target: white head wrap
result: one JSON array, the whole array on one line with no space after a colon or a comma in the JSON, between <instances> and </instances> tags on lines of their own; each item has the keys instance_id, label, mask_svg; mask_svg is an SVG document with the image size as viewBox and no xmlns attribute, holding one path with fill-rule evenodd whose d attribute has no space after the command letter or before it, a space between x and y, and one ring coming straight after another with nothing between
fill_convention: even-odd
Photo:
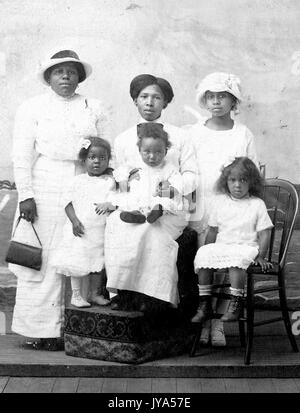
<instances>
[{"instance_id":1,"label":"white head wrap","mask_svg":"<svg viewBox=\"0 0 300 413\"><path fill-rule=\"evenodd\" d=\"M197 86L196 99L197 103L202 107L205 108L205 94L207 91L216 92L224 92L224 91L228 92L237 98L239 103L242 99L241 92L240 79L236 76L234 74L230 74L222 72L216 72L206 76Z\"/></svg>"}]
</instances>

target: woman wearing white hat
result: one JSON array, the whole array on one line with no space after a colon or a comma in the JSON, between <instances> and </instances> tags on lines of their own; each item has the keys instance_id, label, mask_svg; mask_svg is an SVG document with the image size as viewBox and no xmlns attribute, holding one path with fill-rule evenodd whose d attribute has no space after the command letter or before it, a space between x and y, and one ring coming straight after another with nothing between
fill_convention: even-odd
<instances>
[{"instance_id":1,"label":"woman wearing white hat","mask_svg":"<svg viewBox=\"0 0 300 413\"><path fill-rule=\"evenodd\" d=\"M240 80L236 75L222 72L215 72L206 76L197 86L196 100L200 107L207 110L211 116L202 120L188 130L192 139L196 154L199 171L199 178L195 212L191 213L189 226L196 230L198 234L198 247L202 246L205 242L208 229L208 219L214 197L214 186L220 174L222 166L227 165L233 161L235 157L248 157L258 166L255 146L252 133L245 125L232 119L232 113L237 111L237 107L242 100ZM201 343L206 344L210 343L215 346L225 346L226 342L223 328L223 324L220 320L216 319L210 323L209 319L202 330ZM192 318L192 322L199 322L203 317L203 313L209 312L203 305L203 298L211 294L211 286L209 285L206 290L199 288L199 305L197 314ZM222 314L225 308L221 308L227 303L218 299L216 311ZM223 281L218 279L217 284Z\"/></svg>"},{"instance_id":2,"label":"woman wearing white hat","mask_svg":"<svg viewBox=\"0 0 300 413\"><path fill-rule=\"evenodd\" d=\"M75 92L79 83L84 81L92 72L91 65L79 59L76 53L70 50L61 50L43 64L38 73L39 80L50 88L47 93L32 98L24 102L18 109L15 120L13 150L14 175L19 197L19 212L23 218L17 232L22 241L30 240L32 229L27 221L33 222L43 245L42 267L40 271L33 270L21 266L10 264L10 268L17 277L18 282L12 326L13 332L35 339L27 342L35 348L54 350L61 348L61 339L64 310L64 278L55 273L55 269L48 263L60 237L65 217L64 207L61 201L62 194L70 179L79 172L76 161L79 141L87 136L98 136L105 137L105 128L106 118L100 101L87 98Z\"/></svg>"}]
</instances>

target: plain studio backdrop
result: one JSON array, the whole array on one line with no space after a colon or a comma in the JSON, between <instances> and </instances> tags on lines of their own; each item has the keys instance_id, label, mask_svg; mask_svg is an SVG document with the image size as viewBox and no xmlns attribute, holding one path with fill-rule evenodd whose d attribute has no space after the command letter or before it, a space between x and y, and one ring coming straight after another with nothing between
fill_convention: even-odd
<instances>
[{"instance_id":1,"label":"plain studio backdrop","mask_svg":"<svg viewBox=\"0 0 300 413\"><path fill-rule=\"evenodd\" d=\"M26 99L44 92L47 87L36 81L36 72L41 61L50 54L67 47L72 49L93 65L93 74L79 87L78 92L100 99L106 104L111 122L110 133L112 142L117 134L134 124L137 119L137 112L129 95L129 83L134 76L141 73L151 73L168 79L174 88L175 98L164 113L166 121L181 126L195 123L197 119L191 109L205 116L195 104L195 87L198 81L210 72L223 71L234 73L241 78L245 101L238 116L254 133L260 162L266 165L267 177L282 177L299 185L300 167L300 147L298 134L300 129L300 33L300 5L298 0L180 0L68 0L0 0L1 13L0 38L0 88L1 92L0 109L0 180L6 179L13 180L11 154L13 122L17 106Z\"/></svg>"}]
</instances>

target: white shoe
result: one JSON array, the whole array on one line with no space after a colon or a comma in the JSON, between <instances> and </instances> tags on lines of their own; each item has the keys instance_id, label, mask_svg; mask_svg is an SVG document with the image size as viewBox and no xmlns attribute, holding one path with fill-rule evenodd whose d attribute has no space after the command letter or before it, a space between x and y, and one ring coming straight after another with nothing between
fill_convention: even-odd
<instances>
[{"instance_id":1,"label":"white shoe","mask_svg":"<svg viewBox=\"0 0 300 413\"><path fill-rule=\"evenodd\" d=\"M72 296L71 301L71 305L72 305L79 308L90 307L91 305L91 304L82 298L81 295L77 294L78 293L73 293Z\"/></svg>"},{"instance_id":2,"label":"white shoe","mask_svg":"<svg viewBox=\"0 0 300 413\"><path fill-rule=\"evenodd\" d=\"M206 346L209 344L211 336L211 320L208 320L204 322L201 332L200 341L200 345L205 346Z\"/></svg>"},{"instance_id":3,"label":"white shoe","mask_svg":"<svg viewBox=\"0 0 300 413\"><path fill-rule=\"evenodd\" d=\"M223 322L221 320L217 319L213 319L211 325L211 342L212 346L221 347L227 346L226 345L226 338L225 338Z\"/></svg>"}]
</instances>

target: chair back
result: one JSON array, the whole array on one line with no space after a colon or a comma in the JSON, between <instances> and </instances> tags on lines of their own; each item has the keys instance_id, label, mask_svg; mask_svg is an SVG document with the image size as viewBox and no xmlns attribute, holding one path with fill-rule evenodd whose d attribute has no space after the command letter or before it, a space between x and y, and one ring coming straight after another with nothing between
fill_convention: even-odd
<instances>
[{"instance_id":1,"label":"chair back","mask_svg":"<svg viewBox=\"0 0 300 413\"><path fill-rule=\"evenodd\" d=\"M274 225L272 229L268 257L269 261L275 262L282 268L284 267L288 249L295 224L296 218L298 211L298 195L294 185L288 181L277 178L272 179L266 179L265 182L263 198L266 204L269 215Z\"/></svg>"}]
</instances>

